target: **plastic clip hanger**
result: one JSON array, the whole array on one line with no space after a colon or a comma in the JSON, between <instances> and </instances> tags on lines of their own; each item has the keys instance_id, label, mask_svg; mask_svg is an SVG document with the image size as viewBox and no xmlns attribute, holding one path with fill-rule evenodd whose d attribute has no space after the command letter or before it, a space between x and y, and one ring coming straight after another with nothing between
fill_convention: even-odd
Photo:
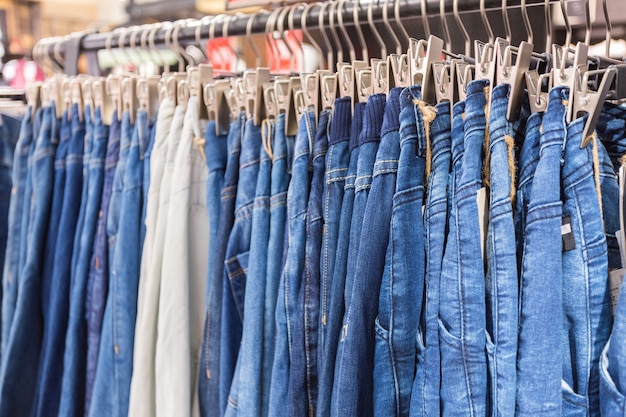
<instances>
[{"instance_id":1,"label":"plastic clip hanger","mask_svg":"<svg viewBox=\"0 0 626 417\"><path fill-rule=\"evenodd\" d=\"M84 121L84 104L82 88L82 83L80 79L75 78L70 81L69 85L71 102L68 108L68 114L73 110L73 104L77 104L78 117L81 122Z\"/></svg>"},{"instance_id":2,"label":"plastic clip hanger","mask_svg":"<svg viewBox=\"0 0 626 417\"><path fill-rule=\"evenodd\" d=\"M285 107L286 111L285 122L285 136L295 136L298 130L299 114L300 103L305 99L301 88L302 82L300 77L292 76L289 80Z\"/></svg>"},{"instance_id":3,"label":"plastic clip hanger","mask_svg":"<svg viewBox=\"0 0 626 417\"><path fill-rule=\"evenodd\" d=\"M203 95L204 101L206 108L208 120L215 120L216 135L224 135L228 134L229 130L231 115L227 98L231 85L228 80L217 80L213 83L209 83L204 86Z\"/></svg>"},{"instance_id":4,"label":"plastic clip hanger","mask_svg":"<svg viewBox=\"0 0 626 417\"><path fill-rule=\"evenodd\" d=\"M498 69L496 75L496 81L498 85L503 84L509 84L510 90L507 111L507 120L511 121L519 119L524 91L524 75L529 69L531 59L534 46L527 42L521 42L520 47L515 47L501 43L497 43L496 57ZM512 61L515 56L515 62Z\"/></svg>"},{"instance_id":5,"label":"plastic clip hanger","mask_svg":"<svg viewBox=\"0 0 626 417\"><path fill-rule=\"evenodd\" d=\"M136 85L137 98L138 104L137 103L138 110L144 111L146 113L149 120L155 118L156 116L159 104L159 95L158 93L160 77L155 76L138 79Z\"/></svg>"},{"instance_id":6,"label":"plastic clip hanger","mask_svg":"<svg viewBox=\"0 0 626 417\"><path fill-rule=\"evenodd\" d=\"M243 80L245 88L246 112L247 110L248 115L253 117L253 122L256 126L260 126L265 116L265 107L263 101L263 85L269 83L269 68L257 68L257 69L245 71L243 75Z\"/></svg>"},{"instance_id":7,"label":"plastic clip hanger","mask_svg":"<svg viewBox=\"0 0 626 417\"><path fill-rule=\"evenodd\" d=\"M435 88L432 75L433 63L440 61L443 51L444 41L436 36L430 35L428 41L420 40L410 39L409 50L409 60L411 83L414 85L422 85L422 100L430 104L434 104L436 99Z\"/></svg>"},{"instance_id":8,"label":"plastic clip hanger","mask_svg":"<svg viewBox=\"0 0 626 417\"><path fill-rule=\"evenodd\" d=\"M131 124L134 124L136 119L136 113L138 105L137 100L136 86L137 86L137 77L125 77L122 81L122 103L123 111L129 113L130 117Z\"/></svg>"}]
</instances>

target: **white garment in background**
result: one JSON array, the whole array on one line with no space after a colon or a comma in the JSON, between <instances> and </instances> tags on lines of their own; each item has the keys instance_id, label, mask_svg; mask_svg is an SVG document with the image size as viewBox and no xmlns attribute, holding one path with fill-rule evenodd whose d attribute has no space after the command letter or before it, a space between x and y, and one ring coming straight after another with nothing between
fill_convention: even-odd
<instances>
[{"instance_id":1,"label":"white garment in background","mask_svg":"<svg viewBox=\"0 0 626 417\"><path fill-rule=\"evenodd\" d=\"M206 203L206 184L208 173L204 152L204 130L199 119L197 97L191 97L188 102L182 134L175 161L163 255L158 320L158 333L156 353L156 417L185 417L198 416L197 390L198 372L205 313L205 296L209 234L209 227Z\"/></svg>"}]
</instances>

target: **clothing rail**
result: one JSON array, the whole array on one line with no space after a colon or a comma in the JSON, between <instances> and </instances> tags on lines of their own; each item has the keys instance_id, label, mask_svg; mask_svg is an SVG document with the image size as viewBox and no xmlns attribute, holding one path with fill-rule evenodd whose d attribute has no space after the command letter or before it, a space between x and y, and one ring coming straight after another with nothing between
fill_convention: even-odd
<instances>
[{"instance_id":1,"label":"clothing rail","mask_svg":"<svg viewBox=\"0 0 626 417\"><path fill-rule=\"evenodd\" d=\"M44 39L39 42L40 52L49 56L62 57L64 62L64 72L68 75L76 75L78 57L82 54L95 56L96 51L110 47L114 48L130 46L131 38L127 33L120 31L120 33L95 33L91 34L77 33L56 39ZM199 34L202 40L210 39L210 26L217 37L265 33L268 21L273 13L262 13L234 15L223 18L214 18L201 26ZM386 1L379 0L371 6L354 2L345 2L340 12L345 26L354 26L354 7L359 7L358 21L367 22L369 12L375 22L381 22L386 15L393 20L395 4L394 0ZM323 13L323 26L327 27L330 15L330 7L324 7L324 3L317 3L306 8L296 5L284 7L294 7L292 16L293 29L303 29L303 22L306 28L313 30L320 27L320 13ZM399 6L399 15L403 18L421 16L423 1L427 16L441 16L441 2L429 0L396 0L401 2ZM177 33L177 40L182 43L196 40L197 25L181 26ZM166 24L157 23L160 27L154 33L154 42L156 46L166 44L168 35L171 31ZM480 10L480 0L457 1L458 13ZM502 8L502 0L484 0L484 9ZM454 12L454 0L444 0L443 10L446 15ZM526 0L526 6L555 2L555 0ZM504 4L509 8L521 7L523 0L510 0ZM287 19L287 13L277 13L278 18ZM141 31L150 30L149 26ZM306 13L305 19L301 18Z\"/></svg>"}]
</instances>

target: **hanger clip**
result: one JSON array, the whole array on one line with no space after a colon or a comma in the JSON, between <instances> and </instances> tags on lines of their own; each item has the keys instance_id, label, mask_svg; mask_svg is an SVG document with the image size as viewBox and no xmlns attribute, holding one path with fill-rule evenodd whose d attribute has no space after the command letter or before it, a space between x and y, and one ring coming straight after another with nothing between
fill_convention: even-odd
<instances>
[{"instance_id":1,"label":"hanger clip","mask_svg":"<svg viewBox=\"0 0 626 417\"><path fill-rule=\"evenodd\" d=\"M275 119L278 115L276 95L275 88L275 83L267 83L263 85L263 91L265 111L266 118L271 119Z\"/></svg>"},{"instance_id":2,"label":"hanger clip","mask_svg":"<svg viewBox=\"0 0 626 417\"><path fill-rule=\"evenodd\" d=\"M473 80L473 76L475 65L463 60L457 60L456 63L456 67L457 91L458 99L462 101L466 100L467 94L467 87L469 83Z\"/></svg>"},{"instance_id":3,"label":"hanger clip","mask_svg":"<svg viewBox=\"0 0 626 417\"><path fill-rule=\"evenodd\" d=\"M138 105L138 109L143 111L147 114L148 120L156 118L159 104L159 95L158 93L160 81L160 77L156 76L152 77L139 78L136 85Z\"/></svg>"},{"instance_id":4,"label":"hanger clip","mask_svg":"<svg viewBox=\"0 0 626 417\"><path fill-rule=\"evenodd\" d=\"M456 76L457 60L453 60L449 62L444 62L440 61L432 63L433 83L435 92L436 104L447 102L450 104L452 110L452 105L458 101L456 83L457 81Z\"/></svg>"},{"instance_id":5,"label":"hanger clip","mask_svg":"<svg viewBox=\"0 0 626 417\"><path fill-rule=\"evenodd\" d=\"M371 59L372 81L372 88L373 94L384 94L388 95L389 91L389 79L388 64L387 60L373 58Z\"/></svg>"},{"instance_id":6,"label":"hanger clip","mask_svg":"<svg viewBox=\"0 0 626 417\"><path fill-rule=\"evenodd\" d=\"M588 116L582 134L581 148L586 147L590 141L593 132L608 94L610 87L617 72L615 68L610 67L606 69L590 71L583 71L579 68L575 73L573 100L573 110L572 119L579 117L585 112ZM597 91L589 91L589 82L591 77L600 77L601 80Z\"/></svg>"},{"instance_id":7,"label":"hanger clip","mask_svg":"<svg viewBox=\"0 0 626 417\"><path fill-rule=\"evenodd\" d=\"M112 125L113 114L114 108L112 98L107 92L107 79L103 78L96 78L92 83L92 94L94 101L94 106L101 108L101 113L103 124L108 125Z\"/></svg>"},{"instance_id":8,"label":"hanger clip","mask_svg":"<svg viewBox=\"0 0 626 417\"><path fill-rule=\"evenodd\" d=\"M137 84L137 78L133 76L125 77L122 81L122 107L124 112L128 112L130 114L130 118L131 124L134 124L136 119L136 113L138 105L137 101L137 92L136 88Z\"/></svg>"},{"instance_id":9,"label":"hanger clip","mask_svg":"<svg viewBox=\"0 0 626 417\"><path fill-rule=\"evenodd\" d=\"M335 100L338 96L338 73L333 73L335 74L322 75L320 79L321 84L320 88L321 92L322 108L324 110L333 110Z\"/></svg>"},{"instance_id":10,"label":"hanger clip","mask_svg":"<svg viewBox=\"0 0 626 417\"><path fill-rule=\"evenodd\" d=\"M317 124L317 118L320 111L321 101L320 78L326 75L330 75L329 71L319 70L314 73L307 74L303 74L301 84L305 108L311 108L315 115L315 119Z\"/></svg>"},{"instance_id":11,"label":"hanger clip","mask_svg":"<svg viewBox=\"0 0 626 417\"><path fill-rule=\"evenodd\" d=\"M41 108L42 106L41 94L42 84L41 82L37 82L28 85L26 89L26 98L28 106L30 107L32 112L32 116L34 116L37 109Z\"/></svg>"},{"instance_id":12,"label":"hanger clip","mask_svg":"<svg viewBox=\"0 0 626 417\"><path fill-rule=\"evenodd\" d=\"M370 67L361 68L355 69L355 77L357 97L359 103L366 103L368 99L373 93L372 84L372 71Z\"/></svg>"},{"instance_id":13,"label":"hanger clip","mask_svg":"<svg viewBox=\"0 0 626 417\"><path fill-rule=\"evenodd\" d=\"M227 98L227 94L230 90L230 82L227 80L217 80L213 83L209 83L204 86L204 102L206 106L207 116L208 120L215 120L216 130L216 135L224 135L228 134L230 125L231 114L229 111L229 107Z\"/></svg>"},{"instance_id":14,"label":"hanger clip","mask_svg":"<svg viewBox=\"0 0 626 417\"><path fill-rule=\"evenodd\" d=\"M507 110L507 120L511 121L518 120L520 115L524 91L524 74L529 70L531 57L533 50L533 45L523 41L518 48L503 43L495 44L498 46L496 55L498 68L497 75L497 84L508 84L510 88L509 98ZM513 63L514 56L516 61Z\"/></svg>"},{"instance_id":15,"label":"hanger clip","mask_svg":"<svg viewBox=\"0 0 626 417\"><path fill-rule=\"evenodd\" d=\"M55 105L56 116L59 120L63 115L64 106L63 87L63 76L59 75L53 75L47 82L47 92L50 103L54 103Z\"/></svg>"},{"instance_id":16,"label":"hanger clip","mask_svg":"<svg viewBox=\"0 0 626 417\"><path fill-rule=\"evenodd\" d=\"M289 87L290 81L288 77L283 79L276 79L274 82L274 93L276 100L276 114L287 113L288 105L288 99Z\"/></svg>"},{"instance_id":17,"label":"hanger clip","mask_svg":"<svg viewBox=\"0 0 626 417\"><path fill-rule=\"evenodd\" d=\"M422 100L430 104L434 104L436 99L434 84L432 74L432 64L440 61L442 56L444 43L442 39L431 35L427 41L423 40L410 39L408 55L410 69L411 85L421 85L422 95Z\"/></svg>"},{"instance_id":18,"label":"hanger clip","mask_svg":"<svg viewBox=\"0 0 626 417\"><path fill-rule=\"evenodd\" d=\"M75 78L70 81L70 89L71 103L68 107L68 115L73 109L75 103L76 105L80 122L84 121L84 106L82 88L81 79Z\"/></svg>"},{"instance_id":19,"label":"hanger clip","mask_svg":"<svg viewBox=\"0 0 626 417\"><path fill-rule=\"evenodd\" d=\"M253 118L253 121L256 126L260 126L265 117L265 106L263 102L264 98L263 89L263 85L270 82L269 75L269 68L257 68L255 69L244 72L243 77L245 88L246 109L248 116Z\"/></svg>"},{"instance_id":20,"label":"hanger clip","mask_svg":"<svg viewBox=\"0 0 626 417\"><path fill-rule=\"evenodd\" d=\"M95 103L93 98L93 94L92 85L94 80L90 77L83 80L81 85L82 91L82 99L85 111L88 108L90 112L92 119L94 119Z\"/></svg>"},{"instance_id":21,"label":"hanger clip","mask_svg":"<svg viewBox=\"0 0 626 417\"><path fill-rule=\"evenodd\" d=\"M213 82L213 66L206 64L201 64L196 67L189 67L187 71L188 76L187 77L190 97L198 97L198 103L199 119L208 119L207 109L202 100L200 99L203 95L204 91L203 89L206 84Z\"/></svg>"},{"instance_id":22,"label":"hanger clip","mask_svg":"<svg viewBox=\"0 0 626 417\"><path fill-rule=\"evenodd\" d=\"M391 54L388 56L387 67L389 73L387 78L389 83L388 88L390 90L395 87L405 88L409 86L411 80L407 54Z\"/></svg>"},{"instance_id":23,"label":"hanger clip","mask_svg":"<svg viewBox=\"0 0 626 417\"><path fill-rule=\"evenodd\" d=\"M304 94L301 88L302 82L300 77L295 76L290 78L288 87L286 108L285 125L285 136L295 136L298 129L298 123L300 119L301 111L302 107L307 106L304 103Z\"/></svg>"},{"instance_id":24,"label":"hanger clip","mask_svg":"<svg viewBox=\"0 0 626 417\"><path fill-rule=\"evenodd\" d=\"M121 77L115 76L109 76L106 80L106 94L111 98L112 110L114 113L116 110L118 121L121 121L122 109L121 84Z\"/></svg>"},{"instance_id":25,"label":"hanger clip","mask_svg":"<svg viewBox=\"0 0 626 417\"><path fill-rule=\"evenodd\" d=\"M546 112L549 99L549 92L552 87L552 72L540 74L538 70L530 70L525 73L526 87L528 93L531 112L535 113Z\"/></svg>"}]
</instances>

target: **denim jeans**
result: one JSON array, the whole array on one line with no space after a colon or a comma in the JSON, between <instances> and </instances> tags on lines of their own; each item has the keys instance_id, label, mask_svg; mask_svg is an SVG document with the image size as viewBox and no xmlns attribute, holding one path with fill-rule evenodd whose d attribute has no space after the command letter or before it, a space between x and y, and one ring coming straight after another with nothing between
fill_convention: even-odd
<instances>
[{"instance_id":1,"label":"denim jeans","mask_svg":"<svg viewBox=\"0 0 626 417\"><path fill-rule=\"evenodd\" d=\"M87 182L87 193L84 186L82 200L86 200L84 207L84 220L81 232L77 231L78 243L75 239L74 253L77 253L76 266L73 272L70 290L70 304L68 329L66 333L61 401L59 408L59 415L80 417L84 416L85 398L85 386L87 355L87 329L85 317L85 304L89 267L97 225L98 213L101 203L109 128L103 124L100 108L96 108L94 113L92 146L87 169L89 173L82 181Z\"/></svg>"},{"instance_id":2,"label":"denim jeans","mask_svg":"<svg viewBox=\"0 0 626 417\"><path fill-rule=\"evenodd\" d=\"M396 106L395 112L394 141L398 141L399 155L394 155L397 160L397 179L392 200L391 218L385 265L380 290L375 328L374 368L373 372L374 416L409 416L411 392L414 379L416 363L416 333L420 320L424 290L425 268L425 244L422 211L425 187L426 150L429 144L427 137L435 110L415 101L421 99L421 86L414 86L403 90L399 97L390 94L387 107ZM380 150L386 144L390 133L382 138ZM370 199L374 197L374 186L378 184L375 177ZM392 168L388 162L387 171Z\"/></svg>"},{"instance_id":3,"label":"denim jeans","mask_svg":"<svg viewBox=\"0 0 626 417\"><path fill-rule=\"evenodd\" d=\"M220 363L220 398L227 397L227 408L232 409L224 415L230 415L238 406L238 398L229 395L238 393L238 381L235 375L235 368L241 342L243 323L247 275L249 267L249 256L254 204L260 159L259 159L262 140L260 126L256 126L252 119L248 119L245 126L241 144L241 153L239 163L239 172L233 226L229 236L224 264L225 268L223 278Z\"/></svg>"},{"instance_id":4,"label":"denim jeans","mask_svg":"<svg viewBox=\"0 0 626 417\"><path fill-rule=\"evenodd\" d=\"M133 354L133 372L131 380L131 388L129 400L129 416L135 417L142 416L154 416L156 403L155 392L155 362L156 328L160 282L160 277L153 275L153 266L158 254L158 262L160 267L162 252L157 251L157 246L163 248L162 235L161 240L157 240L157 224L160 216L164 216L160 206L161 195L166 192L165 185L167 180L170 185L172 169L168 173L170 177L166 180L164 175L169 148L169 139L170 125L180 130L182 123L182 109L178 114L178 119L174 120L174 104L172 100L166 99L161 102L156 123L156 134L150 161L150 180L146 212L146 234L142 252L140 275L137 303L137 316L135 328L135 340ZM174 167L172 159L170 168ZM169 200L169 187L167 191Z\"/></svg>"},{"instance_id":5,"label":"denim jeans","mask_svg":"<svg viewBox=\"0 0 626 417\"><path fill-rule=\"evenodd\" d=\"M49 309L44 319L44 334L42 350L40 358L39 388L37 410L37 416L43 416L58 414L63 374L63 360L69 312L71 273L71 263L74 238L81 202L81 197L83 174L83 163L82 159L84 150L85 128L84 122L79 120L78 105L74 104L72 109L71 128L71 138L67 145L67 154L65 160L66 174L61 212L55 249L55 260L50 281Z\"/></svg>"},{"instance_id":6,"label":"denim jeans","mask_svg":"<svg viewBox=\"0 0 626 417\"><path fill-rule=\"evenodd\" d=\"M235 200L239 175L239 161L242 148L242 136L244 132L245 115L242 111L237 120L231 123L228 138L228 159L224 176L224 185L221 191L220 212L220 217L217 243L215 249L215 255L212 259L213 263L208 265L208 305L205 319L204 338L202 348L201 366L199 386L200 412L201 416L206 417L221 416L226 408L227 398L220 396L221 390L220 360L221 356L221 346L222 296L224 288L224 264L229 236L234 222Z\"/></svg>"},{"instance_id":7,"label":"denim jeans","mask_svg":"<svg viewBox=\"0 0 626 417\"><path fill-rule=\"evenodd\" d=\"M575 244L575 248L564 248L562 259L564 325L563 368L563 416L599 416L599 361L602 349L607 343L611 328L611 306L608 276L608 263L607 246L599 197L601 185L596 179L594 164L599 172L599 153L604 153L595 137L586 148L581 148L582 130L587 118L578 118L567 127L564 162L561 171L563 210L563 217L570 221Z\"/></svg>"},{"instance_id":8,"label":"denim jeans","mask_svg":"<svg viewBox=\"0 0 626 417\"><path fill-rule=\"evenodd\" d=\"M114 112L112 124L109 129L104 170L104 178L95 235L88 270L87 292L85 302L85 310L87 325L87 360L85 394L85 417L89 414L99 354L102 325L109 284L108 249L106 227L110 198L112 190L114 175L120 152L121 125Z\"/></svg>"},{"instance_id":9,"label":"denim jeans","mask_svg":"<svg viewBox=\"0 0 626 417\"><path fill-rule=\"evenodd\" d=\"M518 336L516 414L520 416L562 416L562 401L561 382L563 371L562 356L555 353L563 351L563 306L561 229L563 209L561 199L561 164L566 137L565 122L565 107L561 102L567 99L568 92L562 88L554 88L550 93L548 107L542 121L539 157L532 183L524 234L522 265L520 280L520 300Z\"/></svg>"},{"instance_id":10,"label":"denim jeans","mask_svg":"<svg viewBox=\"0 0 626 417\"><path fill-rule=\"evenodd\" d=\"M521 105L519 118L514 122L508 122L506 113L509 99L510 86L505 84L496 86L492 91L489 124L489 184L490 188L489 213L486 247L487 272L485 281L487 314L487 355L489 371L490 415L515 416L516 371L518 308L518 273L513 208L515 193L515 149L517 144L523 143L526 123L530 110L527 101Z\"/></svg>"},{"instance_id":11,"label":"denim jeans","mask_svg":"<svg viewBox=\"0 0 626 417\"><path fill-rule=\"evenodd\" d=\"M333 393L333 416L374 416L374 407L378 408L378 394L374 389L374 379L379 375L374 373L375 349L376 342L374 336L379 303L382 276L390 273L391 259L388 249L393 203L400 152L400 88L394 88L390 92L386 103L382 125L377 133L380 137L380 144L377 151L372 173L371 187L364 212L358 254L353 277L352 294L344 316L340 351L337 358L336 388ZM368 119L366 107L366 117L363 130L371 137L372 132L366 132L373 126L368 123L376 118ZM360 184L358 176L356 182L355 213ZM359 168L364 151L362 144L359 155ZM384 308L389 307L383 300Z\"/></svg>"},{"instance_id":12,"label":"denim jeans","mask_svg":"<svg viewBox=\"0 0 626 417\"><path fill-rule=\"evenodd\" d=\"M50 214L53 190L55 144L51 139L58 136L59 122L54 118L55 112L54 106L48 106L43 111L41 127L34 147L32 163L32 195L30 227L28 233L28 247L25 264L20 271L19 287L14 318L6 348L3 353L0 371L0 415L9 417L27 415L31 415L35 412L39 357L42 344L43 332L42 306L41 302L43 266L43 257Z\"/></svg>"},{"instance_id":13,"label":"denim jeans","mask_svg":"<svg viewBox=\"0 0 626 417\"><path fill-rule=\"evenodd\" d=\"M275 315L276 325L276 335L275 350L270 391L269 416L289 416L288 409L291 378L290 374L291 360L295 347L295 342L293 338L298 317L297 312L300 305L298 301L305 266L307 209L310 186L310 145L315 133L315 118L312 110L307 110L300 119L297 134L295 140L291 173L292 178L287 193L287 228L286 232L288 241L286 260L280 282Z\"/></svg>"},{"instance_id":14,"label":"denim jeans","mask_svg":"<svg viewBox=\"0 0 626 417\"><path fill-rule=\"evenodd\" d=\"M22 116L12 116L8 114L2 114L2 124L0 132L0 235L0 271L4 270L5 259L8 240L9 228L8 220L10 207L10 203L13 190L12 171L15 150L17 141L19 140L22 123ZM32 113L29 118L31 119L30 127L27 129L32 133ZM0 286L0 297L2 297L2 289Z\"/></svg>"},{"instance_id":15,"label":"denim jeans","mask_svg":"<svg viewBox=\"0 0 626 417\"><path fill-rule=\"evenodd\" d=\"M426 256L425 293L416 344L416 369L411 398L410 413L411 417L440 415L439 393L441 382L439 339L439 295L441 268L444 253L448 213L448 186L450 178L451 158L451 109L449 103L444 102L437 105L435 118L430 124L430 143L431 153L430 174L426 180L428 185L424 210L424 245ZM402 119L401 134L406 130L422 129L424 114L405 98L402 112L410 110L421 117L413 117L414 121ZM417 146L417 139L413 139L414 145L407 139L402 146ZM410 123L416 124L415 129Z\"/></svg>"},{"instance_id":16,"label":"denim jeans","mask_svg":"<svg viewBox=\"0 0 626 417\"><path fill-rule=\"evenodd\" d=\"M12 171L12 195L9 210L8 223L9 227L3 277L2 306L2 331L0 352L5 352L15 312L17 298L18 294L20 261L19 261L22 217L27 216L24 211L26 198L25 191L28 172L28 157L36 139L33 135L33 112L31 107L27 107L20 130L20 135L15 150Z\"/></svg>"},{"instance_id":17,"label":"denim jeans","mask_svg":"<svg viewBox=\"0 0 626 417\"><path fill-rule=\"evenodd\" d=\"M127 111L122 114L119 158L114 176L106 223L108 259L107 295L101 325L100 345L98 356L89 415L93 417L105 413L112 416L117 416L127 411L128 401L128 393L122 390L129 390L124 385L124 375L117 376L117 372L122 370L128 357L132 357L132 351L128 352L128 340L122 340L117 337L118 325L123 326L127 323L117 323L118 303L117 297L122 289L117 289L119 284L116 279L116 261L115 255L118 241L118 234L122 228L120 220L123 210L124 191L129 155L133 140L134 128L130 121L130 115ZM123 299L118 301L123 304ZM125 232L132 232L132 229ZM121 342L121 346L116 345Z\"/></svg>"},{"instance_id":18,"label":"denim jeans","mask_svg":"<svg viewBox=\"0 0 626 417\"><path fill-rule=\"evenodd\" d=\"M317 417L330 417L331 403L334 380L336 356L344 312L344 296L348 251L350 240L350 230L355 192L355 183L359 152L359 138L362 128L365 103L356 103L350 129L350 135L348 144L349 162L346 174L342 200L338 222L338 233L332 275L328 291L328 309L325 320L324 339L325 348L323 348L321 362ZM338 177L342 174L338 173Z\"/></svg>"}]
</instances>

